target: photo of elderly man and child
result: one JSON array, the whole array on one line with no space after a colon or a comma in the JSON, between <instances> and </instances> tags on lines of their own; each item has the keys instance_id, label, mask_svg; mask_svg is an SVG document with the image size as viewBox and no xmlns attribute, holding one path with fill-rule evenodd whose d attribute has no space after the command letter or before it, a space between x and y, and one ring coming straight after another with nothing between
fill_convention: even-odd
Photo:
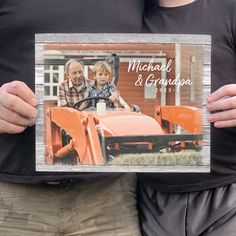
<instances>
[{"instance_id":1,"label":"photo of elderly man and child","mask_svg":"<svg viewBox=\"0 0 236 236\"><path fill-rule=\"evenodd\" d=\"M65 171L140 172L210 172L210 162L209 125L205 120L204 99L210 92L210 63L208 55L210 55L210 40L205 36L190 36L184 39L175 35L155 35L92 34L88 35L76 34L69 38L68 35L58 34L42 35L38 34L36 38L36 92L40 98L40 113L36 126L36 171Z\"/></svg>"},{"instance_id":2,"label":"photo of elderly man and child","mask_svg":"<svg viewBox=\"0 0 236 236\"><path fill-rule=\"evenodd\" d=\"M97 61L93 67L92 74L93 80L89 80L84 77L84 65L82 61L74 59L70 59L65 66L65 72L68 76L68 80L63 81L59 87L58 96L58 106L62 106L74 107L77 102L77 107L81 110L91 107L96 108L95 99L89 99L96 97L102 97L106 98L105 102L107 107L114 107L114 102L118 101L119 95L116 89L115 85L111 80L111 66L107 62L103 61ZM87 99L82 102L78 105L78 101L83 99Z\"/></svg>"}]
</instances>

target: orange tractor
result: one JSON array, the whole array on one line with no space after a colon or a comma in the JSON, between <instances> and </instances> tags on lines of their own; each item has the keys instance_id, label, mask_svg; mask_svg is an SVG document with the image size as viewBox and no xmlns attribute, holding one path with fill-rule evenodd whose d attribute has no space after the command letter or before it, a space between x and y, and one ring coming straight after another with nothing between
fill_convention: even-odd
<instances>
[{"instance_id":1,"label":"orange tractor","mask_svg":"<svg viewBox=\"0 0 236 236\"><path fill-rule=\"evenodd\" d=\"M94 109L89 109L85 111L80 111L75 108L63 107L51 107L47 108L45 116L45 127L46 131L45 140L45 155L47 164L54 164L56 160L64 157L72 152L76 154L76 163L90 165L103 165L109 162L109 158L117 156L121 153L143 153L170 152L183 151L187 149L200 150L202 143L202 114L200 109L192 107L182 106L159 106L155 108L155 113L154 118L141 113L135 105L133 109L123 102L123 108L108 108L105 113L101 115ZM187 132L176 133L175 125L177 125ZM63 143L63 133L69 137L67 144Z\"/></svg>"}]
</instances>

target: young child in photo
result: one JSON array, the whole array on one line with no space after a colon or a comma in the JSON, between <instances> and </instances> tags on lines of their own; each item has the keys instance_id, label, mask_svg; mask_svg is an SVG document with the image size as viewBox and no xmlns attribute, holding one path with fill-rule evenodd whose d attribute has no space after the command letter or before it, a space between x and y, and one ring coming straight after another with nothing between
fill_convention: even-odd
<instances>
[{"instance_id":1,"label":"young child in photo","mask_svg":"<svg viewBox=\"0 0 236 236\"><path fill-rule=\"evenodd\" d=\"M113 107L115 102L118 101L119 97L119 93L117 92L116 87L114 83L110 81L111 73L111 67L107 62L101 61L99 61L94 65L92 73L94 81L91 84L86 90L84 98L101 97L105 97L109 99L110 100L105 100L103 99L86 101L82 103L79 109L83 110L89 107L96 107L96 103L99 102L105 102L107 107Z\"/></svg>"}]
</instances>

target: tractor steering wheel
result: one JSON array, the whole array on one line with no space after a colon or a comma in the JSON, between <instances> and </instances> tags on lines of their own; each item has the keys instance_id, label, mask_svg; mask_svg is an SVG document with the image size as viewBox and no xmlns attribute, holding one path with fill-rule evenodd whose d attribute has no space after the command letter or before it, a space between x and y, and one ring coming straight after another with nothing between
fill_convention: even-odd
<instances>
[{"instance_id":1,"label":"tractor steering wheel","mask_svg":"<svg viewBox=\"0 0 236 236\"><path fill-rule=\"evenodd\" d=\"M80 106L84 101L88 101L95 100L96 105L100 99L108 101L110 101L109 98L105 97L90 97L88 98L82 99L77 102L73 105L73 109L74 108L78 110L81 110L79 108Z\"/></svg>"}]
</instances>

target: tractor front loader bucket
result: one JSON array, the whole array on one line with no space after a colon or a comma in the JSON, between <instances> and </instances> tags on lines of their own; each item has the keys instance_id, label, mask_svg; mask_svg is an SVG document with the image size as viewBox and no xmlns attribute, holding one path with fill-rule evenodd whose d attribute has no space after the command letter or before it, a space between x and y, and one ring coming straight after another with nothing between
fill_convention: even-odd
<instances>
[{"instance_id":1,"label":"tractor front loader bucket","mask_svg":"<svg viewBox=\"0 0 236 236\"><path fill-rule=\"evenodd\" d=\"M46 131L46 141L45 139L46 147L46 160L47 164L54 164L54 158L60 158L73 151L76 151L77 155L77 164L103 164L104 161L96 128L96 124L99 122L90 114L87 114L76 110L72 108L55 107L57 108L49 108L46 113L46 119L45 123ZM62 130L71 137L69 144L63 147L62 144Z\"/></svg>"}]
</instances>

